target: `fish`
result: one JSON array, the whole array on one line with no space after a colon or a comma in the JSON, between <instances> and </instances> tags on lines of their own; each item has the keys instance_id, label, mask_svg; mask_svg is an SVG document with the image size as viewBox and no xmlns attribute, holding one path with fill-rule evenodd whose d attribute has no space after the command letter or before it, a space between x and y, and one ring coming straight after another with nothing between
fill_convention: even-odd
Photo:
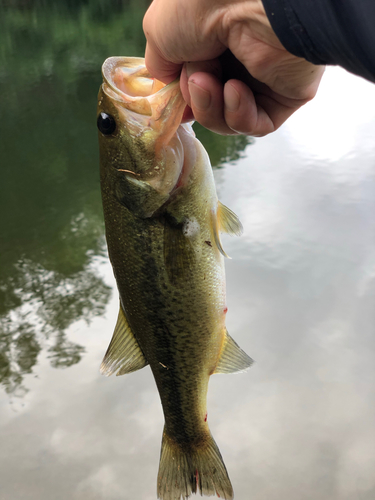
<instances>
[{"instance_id":1,"label":"fish","mask_svg":"<svg viewBox=\"0 0 375 500\"><path fill-rule=\"evenodd\" d=\"M143 58L125 57L110 57L102 65L103 82L99 91L97 112L100 158L100 180L108 251L120 297L119 313L113 335L100 368L103 375L124 375L150 365L159 392L165 421L162 439L156 496L163 500L187 499L193 492L232 500L233 489L219 449L211 434L208 423L206 402L209 378L212 374L245 371L253 361L228 334L225 324L227 310L225 286L224 252L220 237L221 232L238 235L242 234L242 226L237 216L218 200L210 161L206 151L195 135L190 124L180 124L185 107L178 80L166 85L150 76Z\"/></svg>"}]
</instances>

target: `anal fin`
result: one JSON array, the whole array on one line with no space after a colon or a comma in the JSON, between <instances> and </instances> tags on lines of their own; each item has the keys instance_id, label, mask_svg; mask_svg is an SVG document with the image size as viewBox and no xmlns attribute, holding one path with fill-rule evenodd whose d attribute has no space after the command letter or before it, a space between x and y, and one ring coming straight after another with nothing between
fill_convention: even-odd
<instances>
[{"instance_id":1,"label":"anal fin","mask_svg":"<svg viewBox=\"0 0 375 500\"><path fill-rule=\"evenodd\" d=\"M252 365L253 361L238 345L228 333L226 332L224 340L224 344L222 350L218 363L213 373L234 373L244 371L248 369Z\"/></svg>"},{"instance_id":2,"label":"anal fin","mask_svg":"<svg viewBox=\"0 0 375 500\"><path fill-rule=\"evenodd\" d=\"M148 363L131 329L121 306L121 304L118 317L114 332L106 353L101 364L100 372L108 377L117 371L117 376L133 372L142 368L148 364Z\"/></svg>"}]
</instances>

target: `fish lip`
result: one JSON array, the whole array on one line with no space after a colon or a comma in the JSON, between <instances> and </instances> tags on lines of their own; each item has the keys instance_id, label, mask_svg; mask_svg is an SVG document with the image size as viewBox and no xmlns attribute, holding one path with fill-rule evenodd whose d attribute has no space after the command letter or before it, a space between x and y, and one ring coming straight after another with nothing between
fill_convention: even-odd
<instances>
[{"instance_id":1,"label":"fish lip","mask_svg":"<svg viewBox=\"0 0 375 500\"><path fill-rule=\"evenodd\" d=\"M144 67L146 74L144 76L152 77L146 70L144 62L144 58L115 56L113 56L106 59L102 65L101 71L104 83L108 85L111 89L114 92L120 96L125 95L113 82L111 76L116 69L122 67L131 67L131 65L136 68ZM138 63L138 66L135 65Z\"/></svg>"},{"instance_id":2,"label":"fish lip","mask_svg":"<svg viewBox=\"0 0 375 500\"><path fill-rule=\"evenodd\" d=\"M152 117L156 121L161 118L169 102L176 94L176 90L179 89L179 78L167 85L153 78L152 77L145 66L145 58L133 57L114 56L106 59L102 65L103 89L104 93L110 98L115 100L122 107L141 115ZM143 90L143 95L132 95L119 88L114 81L117 69L125 69L124 76L129 78L129 87L131 87L131 78L142 78L150 80L149 93ZM162 101L163 105L158 104ZM183 99L181 94L181 101Z\"/></svg>"},{"instance_id":3,"label":"fish lip","mask_svg":"<svg viewBox=\"0 0 375 500\"><path fill-rule=\"evenodd\" d=\"M105 81L107 78L106 74L114 69L121 66L130 68L132 67L136 69L142 67L145 71L144 70L145 75L150 76L145 66L145 59L141 57L112 56L105 59L102 65L102 74Z\"/></svg>"},{"instance_id":4,"label":"fish lip","mask_svg":"<svg viewBox=\"0 0 375 500\"><path fill-rule=\"evenodd\" d=\"M126 93L118 87L114 81L114 77L117 69L124 68L129 68L129 74L139 72L143 69L146 70L146 76L149 75L145 67L143 58L114 56L106 59L103 64L101 69L103 80L102 88L104 93L111 99L115 100L122 107L141 115L152 116L152 110L148 100L141 96L132 96Z\"/></svg>"}]
</instances>

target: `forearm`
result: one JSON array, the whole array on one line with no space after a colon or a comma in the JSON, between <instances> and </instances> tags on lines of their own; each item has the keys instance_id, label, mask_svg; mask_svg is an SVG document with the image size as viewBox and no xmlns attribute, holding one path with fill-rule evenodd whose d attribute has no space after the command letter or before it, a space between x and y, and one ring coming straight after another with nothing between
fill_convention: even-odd
<instances>
[{"instance_id":1,"label":"forearm","mask_svg":"<svg viewBox=\"0 0 375 500\"><path fill-rule=\"evenodd\" d=\"M369 80L375 82L375 0L262 0L269 20L274 31L285 48L294 55L301 57L315 64L339 65L352 72Z\"/></svg>"}]
</instances>

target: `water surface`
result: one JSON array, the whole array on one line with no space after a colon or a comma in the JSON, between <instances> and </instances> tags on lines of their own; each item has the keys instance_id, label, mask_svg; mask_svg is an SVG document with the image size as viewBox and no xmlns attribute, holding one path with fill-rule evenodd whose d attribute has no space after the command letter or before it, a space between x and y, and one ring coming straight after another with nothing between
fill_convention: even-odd
<instances>
[{"instance_id":1,"label":"water surface","mask_svg":"<svg viewBox=\"0 0 375 500\"><path fill-rule=\"evenodd\" d=\"M95 112L101 62L110 55L142 55L145 46L140 24L147 2L116 2L110 12L103 1L86 3L35 2L27 7L3 6L0 19L1 152L0 165L0 500L154 500L163 420L158 394L149 368L124 377L103 378L97 369L109 342L117 316L118 298L106 253L100 199ZM253 142L245 138L221 138L196 128L212 159L220 199L239 215L245 229L242 238L224 238L224 247L233 260L227 261L228 331L257 362L246 374L211 377L208 406L210 426L226 462L237 499L276 500L372 500L375 496L375 360L375 108L375 86L338 69L329 69L317 97L271 136Z\"/></svg>"}]
</instances>

